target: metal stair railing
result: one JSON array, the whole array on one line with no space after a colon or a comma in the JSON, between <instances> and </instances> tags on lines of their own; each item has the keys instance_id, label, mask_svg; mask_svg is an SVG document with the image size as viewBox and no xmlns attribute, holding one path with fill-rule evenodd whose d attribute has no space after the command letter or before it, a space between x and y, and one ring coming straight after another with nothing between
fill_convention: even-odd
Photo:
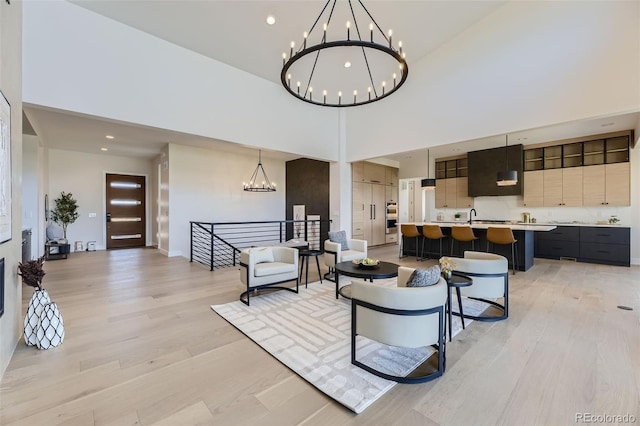
<instances>
[{"instance_id":1,"label":"metal stair railing","mask_svg":"<svg viewBox=\"0 0 640 426\"><path fill-rule=\"evenodd\" d=\"M255 246L279 245L291 240L309 243L309 248L320 249L321 235L326 235L330 227L331 220L286 220L282 221L226 222L190 222L191 233L190 240L190 261L200 263L209 267L211 271L219 268L237 266L240 261L240 253L242 249Z\"/></svg>"}]
</instances>

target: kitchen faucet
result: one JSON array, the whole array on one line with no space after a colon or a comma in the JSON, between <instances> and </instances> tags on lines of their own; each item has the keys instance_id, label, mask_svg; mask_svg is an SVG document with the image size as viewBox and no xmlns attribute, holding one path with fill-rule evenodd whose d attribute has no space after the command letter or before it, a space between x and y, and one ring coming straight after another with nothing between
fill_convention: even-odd
<instances>
[{"instance_id":1,"label":"kitchen faucet","mask_svg":"<svg viewBox=\"0 0 640 426\"><path fill-rule=\"evenodd\" d=\"M476 212L475 208L471 208L470 212L469 213L469 223L471 226L472 222L472 217L475 216L477 216L477 212ZM473 215L472 214L473 212Z\"/></svg>"}]
</instances>

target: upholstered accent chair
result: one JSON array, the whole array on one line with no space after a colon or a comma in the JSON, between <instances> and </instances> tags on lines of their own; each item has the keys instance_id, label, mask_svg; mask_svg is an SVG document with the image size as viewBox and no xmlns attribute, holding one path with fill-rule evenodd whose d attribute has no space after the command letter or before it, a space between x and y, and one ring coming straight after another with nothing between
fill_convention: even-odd
<instances>
[{"instance_id":1,"label":"upholstered accent chair","mask_svg":"<svg viewBox=\"0 0 640 426\"><path fill-rule=\"evenodd\" d=\"M471 286L461 288L461 295L473 299L482 301L491 305L502 311L503 315L493 316L473 316L465 314L463 317L481 321L496 321L508 318L509 303L508 302L509 291L508 287L509 275L508 259L503 256L491 253L468 251L464 251L464 258L454 258L455 265L455 271L471 278L473 282ZM505 303L502 305L490 299L500 299L501 297Z\"/></svg>"},{"instance_id":2,"label":"upholstered accent chair","mask_svg":"<svg viewBox=\"0 0 640 426\"><path fill-rule=\"evenodd\" d=\"M446 366L445 347L445 307L447 299L447 283L441 276L436 284L425 287L405 287L414 269L406 267L399 267L398 272L397 287L391 288L355 279L352 283L351 363L377 376L402 383L421 383L437 378L443 374ZM413 348L432 346L438 350L438 366L436 371L417 377L402 377L382 372L358 360L356 340L357 335L388 345Z\"/></svg>"},{"instance_id":3,"label":"upholstered accent chair","mask_svg":"<svg viewBox=\"0 0 640 426\"><path fill-rule=\"evenodd\" d=\"M242 283L246 285L246 291L240 295L240 300L247 305L250 305L250 295L252 291L267 287L282 289L298 293L299 280L298 271L298 250L295 248L276 246L271 247L258 247L248 248L241 251L240 267L240 278ZM289 287L277 286L279 284L295 281L295 289Z\"/></svg>"},{"instance_id":4,"label":"upholstered accent chair","mask_svg":"<svg viewBox=\"0 0 640 426\"><path fill-rule=\"evenodd\" d=\"M367 257L367 240L351 239L346 239L349 248L345 250L342 249L342 245L327 239L324 243L324 261L329 270L324 276L325 279L335 282L335 279L332 279L334 272L334 268L337 263L348 261L363 259Z\"/></svg>"}]
</instances>

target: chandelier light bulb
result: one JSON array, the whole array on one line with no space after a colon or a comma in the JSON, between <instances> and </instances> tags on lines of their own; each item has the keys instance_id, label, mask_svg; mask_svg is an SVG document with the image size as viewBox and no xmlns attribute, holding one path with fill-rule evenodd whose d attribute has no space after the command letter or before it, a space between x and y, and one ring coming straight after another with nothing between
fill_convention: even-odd
<instances>
[{"instance_id":1,"label":"chandelier light bulb","mask_svg":"<svg viewBox=\"0 0 640 426\"><path fill-rule=\"evenodd\" d=\"M373 23L371 23L369 24L370 36L370 40L372 44L373 42Z\"/></svg>"},{"instance_id":2,"label":"chandelier light bulb","mask_svg":"<svg viewBox=\"0 0 640 426\"><path fill-rule=\"evenodd\" d=\"M308 34L306 31L303 34L304 41L303 42L303 50L306 49L306 46Z\"/></svg>"}]
</instances>

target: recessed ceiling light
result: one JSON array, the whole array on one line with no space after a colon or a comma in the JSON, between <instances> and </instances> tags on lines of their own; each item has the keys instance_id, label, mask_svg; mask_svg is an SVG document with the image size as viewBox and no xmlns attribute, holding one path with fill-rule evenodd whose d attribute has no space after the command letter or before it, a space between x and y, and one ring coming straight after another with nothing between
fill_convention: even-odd
<instances>
[{"instance_id":1,"label":"recessed ceiling light","mask_svg":"<svg viewBox=\"0 0 640 426\"><path fill-rule=\"evenodd\" d=\"M601 127L606 127L614 125L614 123L613 122L609 122L609 123L602 124Z\"/></svg>"},{"instance_id":2,"label":"recessed ceiling light","mask_svg":"<svg viewBox=\"0 0 640 426\"><path fill-rule=\"evenodd\" d=\"M529 139L526 137L522 137L517 139L519 141L523 141Z\"/></svg>"},{"instance_id":3,"label":"recessed ceiling light","mask_svg":"<svg viewBox=\"0 0 640 426\"><path fill-rule=\"evenodd\" d=\"M267 24L272 25L276 24L275 23L275 17L271 15L269 15L266 19Z\"/></svg>"},{"instance_id":4,"label":"recessed ceiling light","mask_svg":"<svg viewBox=\"0 0 640 426\"><path fill-rule=\"evenodd\" d=\"M101 151L108 151L108 148L103 147L102 146Z\"/></svg>"},{"instance_id":5,"label":"recessed ceiling light","mask_svg":"<svg viewBox=\"0 0 640 426\"><path fill-rule=\"evenodd\" d=\"M108 139L114 139L114 136L110 135L109 135L104 136Z\"/></svg>"},{"instance_id":6,"label":"recessed ceiling light","mask_svg":"<svg viewBox=\"0 0 640 426\"><path fill-rule=\"evenodd\" d=\"M346 63L345 61L344 67L347 68L351 67L351 62L347 61Z\"/></svg>"}]
</instances>

